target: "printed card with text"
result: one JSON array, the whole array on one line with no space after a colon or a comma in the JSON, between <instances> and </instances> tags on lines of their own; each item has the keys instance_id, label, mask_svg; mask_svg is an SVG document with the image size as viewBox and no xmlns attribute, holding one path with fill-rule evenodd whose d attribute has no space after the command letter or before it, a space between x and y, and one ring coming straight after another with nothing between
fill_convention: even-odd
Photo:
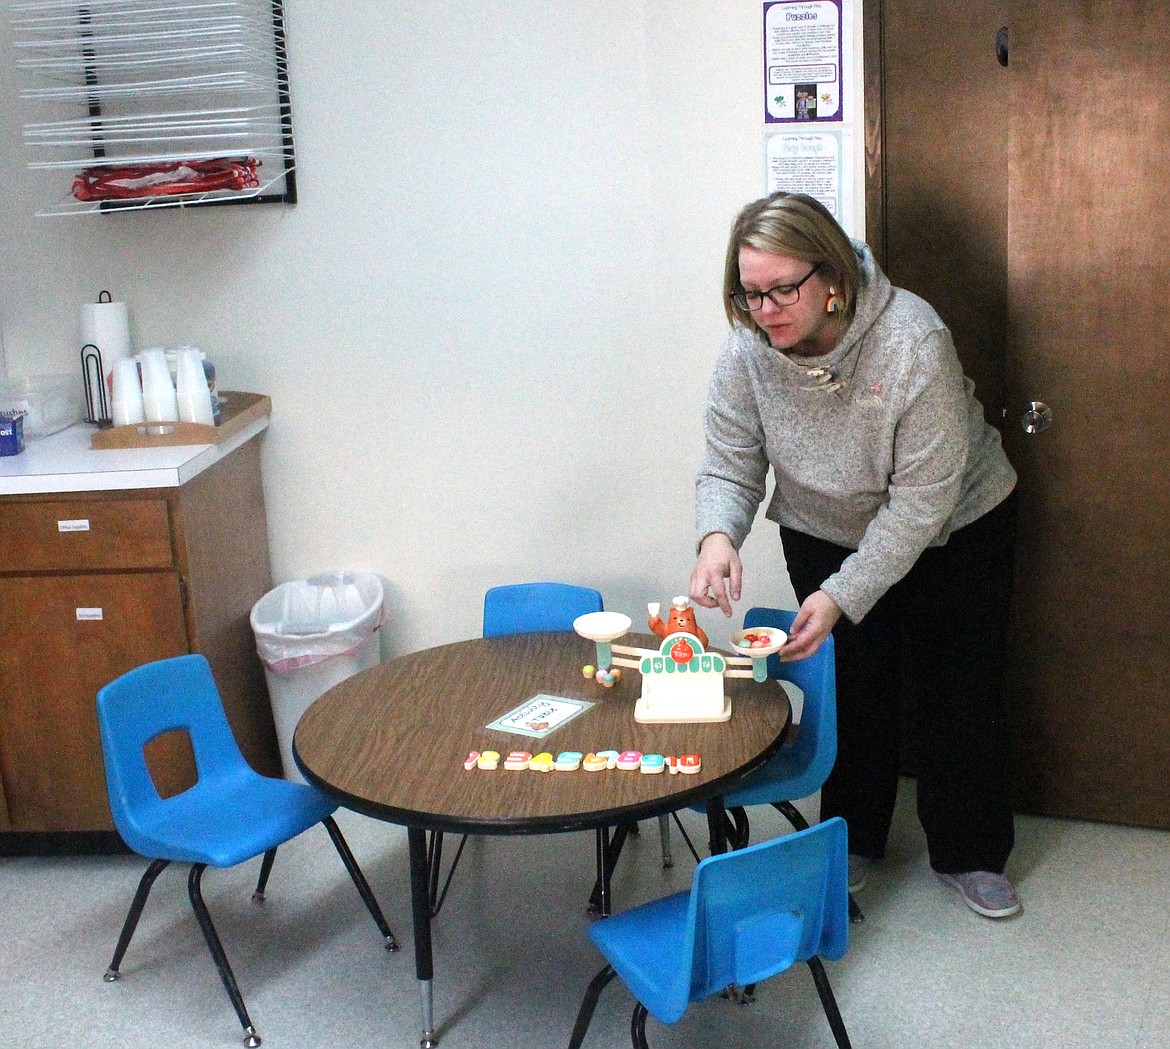
<instances>
[{"instance_id":1,"label":"printed card with text","mask_svg":"<svg viewBox=\"0 0 1170 1049\"><path fill-rule=\"evenodd\" d=\"M591 702L543 694L539 693L485 727L490 729L537 738L543 738L592 706Z\"/></svg>"}]
</instances>

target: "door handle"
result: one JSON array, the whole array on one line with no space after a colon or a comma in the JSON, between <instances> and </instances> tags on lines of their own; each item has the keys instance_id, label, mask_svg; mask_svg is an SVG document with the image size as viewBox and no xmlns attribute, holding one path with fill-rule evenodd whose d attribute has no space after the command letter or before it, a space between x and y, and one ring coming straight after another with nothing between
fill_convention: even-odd
<instances>
[{"instance_id":1,"label":"door handle","mask_svg":"<svg viewBox=\"0 0 1170 1049\"><path fill-rule=\"evenodd\" d=\"M1024 412L1019 418L1019 424L1025 433L1036 434L1044 431L1052 424L1053 416L1051 408L1042 401L1031 401Z\"/></svg>"},{"instance_id":2,"label":"door handle","mask_svg":"<svg viewBox=\"0 0 1170 1049\"><path fill-rule=\"evenodd\" d=\"M1009 65L1010 57L1010 37L1008 27L1004 26L997 31L995 44L996 58L1000 65L1006 67Z\"/></svg>"}]
</instances>

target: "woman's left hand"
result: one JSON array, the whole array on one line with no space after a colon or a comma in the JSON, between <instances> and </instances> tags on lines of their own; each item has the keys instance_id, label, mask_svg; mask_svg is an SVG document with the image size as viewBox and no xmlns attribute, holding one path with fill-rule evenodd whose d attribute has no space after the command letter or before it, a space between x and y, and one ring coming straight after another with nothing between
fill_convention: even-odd
<instances>
[{"instance_id":1,"label":"woman's left hand","mask_svg":"<svg viewBox=\"0 0 1170 1049\"><path fill-rule=\"evenodd\" d=\"M809 596L802 604L793 622L787 641L778 653L781 660L793 660L802 659L814 654L831 632L843 612L834 600L822 591L818 590Z\"/></svg>"}]
</instances>

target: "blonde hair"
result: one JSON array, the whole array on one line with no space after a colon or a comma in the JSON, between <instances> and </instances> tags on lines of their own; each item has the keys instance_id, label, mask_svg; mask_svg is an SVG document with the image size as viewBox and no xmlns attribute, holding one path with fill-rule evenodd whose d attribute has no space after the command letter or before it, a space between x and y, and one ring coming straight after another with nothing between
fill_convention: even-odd
<instances>
[{"instance_id":1,"label":"blonde hair","mask_svg":"<svg viewBox=\"0 0 1170 1049\"><path fill-rule=\"evenodd\" d=\"M842 321L847 325L852 318L861 277L859 262L851 241L829 211L817 200L804 194L780 191L750 203L739 214L733 224L726 254L723 292L725 311L732 327L739 324L753 331L759 330L750 312L736 307L731 295L742 290L739 268L739 251L745 246L769 253L796 258L819 266L843 300Z\"/></svg>"}]
</instances>

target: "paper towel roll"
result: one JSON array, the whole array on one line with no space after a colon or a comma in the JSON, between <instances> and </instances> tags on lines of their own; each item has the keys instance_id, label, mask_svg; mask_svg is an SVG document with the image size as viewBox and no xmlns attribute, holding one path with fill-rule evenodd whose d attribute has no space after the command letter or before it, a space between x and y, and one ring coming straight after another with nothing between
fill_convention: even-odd
<instances>
[{"instance_id":1,"label":"paper towel roll","mask_svg":"<svg viewBox=\"0 0 1170 1049\"><path fill-rule=\"evenodd\" d=\"M132 354L127 303L103 300L110 293L102 292L98 302L84 304L81 309L81 322L82 346L89 344L97 346L101 353L104 376L107 384L107 397L110 387L114 362Z\"/></svg>"}]
</instances>

